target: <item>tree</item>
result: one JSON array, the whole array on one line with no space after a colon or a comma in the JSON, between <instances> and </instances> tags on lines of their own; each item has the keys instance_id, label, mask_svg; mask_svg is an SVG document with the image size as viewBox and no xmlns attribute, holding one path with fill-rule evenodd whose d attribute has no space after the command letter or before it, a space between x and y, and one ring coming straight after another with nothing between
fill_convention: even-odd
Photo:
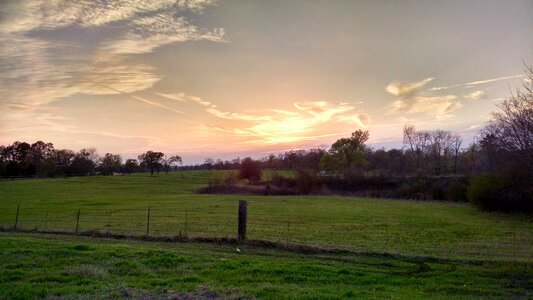
<instances>
[{"instance_id":1,"label":"tree","mask_svg":"<svg viewBox=\"0 0 533 300\"><path fill-rule=\"evenodd\" d=\"M169 171L172 165L172 164L177 163L182 164L182 158L178 155L176 155L171 157L167 159L165 156L164 163L164 168L167 175Z\"/></svg>"},{"instance_id":2,"label":"tree","mask_svg":"<svg viewBox=\"0 0 533 300\"><path fill-rule=\"evenodd\" d=\"M104 157L100 159L99 169L102 175L111 175L115 172L117 172L120 170L122 159L120 155L115 155L110 153L106 153Z\"/></svg>"},{"instance_id":3,"label":"tree","mask_svg":"<svg viewBox=\"0 0 533 300\"><path fill-rule=\"evenodd\" d=\"M212 169L214 164L215 164L215 160L212 158L205 158L204 162L204 166L209 170L211 170Z\"/></svg>"},{"instance_id":4,"label":"tree","mask_svg":"<svg viewBox=\"0 0 533 300\"><path fill-rule=\"evenodd\" d=\"M357 130L348 138L342 138L333 143L327 154L323 156L322 164L326 167L341 171L351 184L353 175L359 168L363 167L366 163L365 157L366 149L365 143L369 137L368 131Z\"/></svg>"},{"instance_id":5,"label":"tree","mask_svg":"<svg viewBox=\"0 0 533 300\"><path fill-rule=\"evenodd\" d=\"M256 161L248 157L243 160L242 159L241 165L239 171L239 178L248 180L249 183L258 182L261 178L262 171L261 169L261 165L260 161Z\"/></svg>"},{"instance_id":6,"label":"tree","mask_svg":"<svg viewBox=\"0 0 533 300\"><path fill-rule=\"evenodd\" d=\"M491 125L499 130L491 130L498 140L498 147L502 150L508 153L512 153L513 160L520 161L520 168L533 169L533 66L526 66L526 73L527 79L523 81L522 88L517 89L515 93L498 105L499 110L491 114Z\"/></svg>"},{"instance_id":7,"label":"tree","mask_svg":"<svg viewBox=\"0 0 533 300\"><path fill-rule=\"evenodd\" d=\"M428 150L429 145L431 140L431 135L429 132L421 131L416 131L415 126L413 125L405 125L403 132L403 141L404 145L408 148L410 156L411 156L414 163L415 171L419 173L421 166L421 162Z\"/></svg>"},{"instance_id":8,"label":"tree","mask_svg":"<svg viewBox=\"0 0 533 300\"><path fill-rule=\"evenodd\" d=\"M150 173L152 177L155 169L159 175L159 171L162 165L163 165L163 161L164 153L160 152L148 151L147 152L142 154L138 156L139 161L142 166L145 166L150 169Z\"/></svg>"},{"instance_id":9,"label":"tree","mask_svg":"<svg viewBox=\"0 0 533 300\"><path fill-rule=\"evenodd\" d=\"M124 165L124 168L126 172L130 175L131 175L131 173L136 171L138 169L139 165L137 160L135 159L127 159Z\"/></svg>"},{"instance_id":10,"label":"tree","mask_svg":"<svg viewBox=\"0 0 533 300\"><path fill-rule=\"evenodd\" d=\"M435 130L430 132L430 142L429 149L434 162L435 175L441 175L443 168L446 168L447 156L451 151L454 139L454 136L452 132L443 130Z\"/></svg>"},{"instance_id":11,"label":"tree","mask_svg":"<svg viewBox=\"0 0 533 300\"><path fill-rule=\"evenodd\" d=\"M452 146L454 157L454 175L457 175L458 159L460 148L462 143L462 139L460 135L454 134L452 138Z\"/></svg>"},{"instance_id":12,"label":"tree","mask_svg":"<svg viewBox=\"0 0 533 300\"><path fill-rule=\"evenodd\" d=\"M55 168L55 172L59 174L63 174L63 175L68 173L71 163L75 155L75 153L71 150L65 149L61 149L59 150L54 150L53 156L53 160L54 160L56 165Z\"/></svg>"},{"instance_id":13,"label":"tree","mask_svg":"<svg viewBox=\"0 0 533 300\"><path fill-rule=\"evenodd\" d=\"M99 158L95 148L88 148L86 149L82 149L77 153L75 155L70 165L69 170L71 173L82 176L91 175L95 173L96 168Z\"/></svg>"},{"instance_id":14,"label":"tree","mask_svg":"<svg viewBox=\"0 0 533 300\"><path fill-rule=\"evenodd\" d=\"M533 210L533 178L531 171L533 167L533 67L526 66L526 79L521 87L511 94L510 98L498 105L499 109L491 114L491 119L488 125L481 131L480 146L485 157L487 174L478 177L469 188L470 201L485 208L509 211L511 210L524 212Z\"/></svg>"}]
</instances>

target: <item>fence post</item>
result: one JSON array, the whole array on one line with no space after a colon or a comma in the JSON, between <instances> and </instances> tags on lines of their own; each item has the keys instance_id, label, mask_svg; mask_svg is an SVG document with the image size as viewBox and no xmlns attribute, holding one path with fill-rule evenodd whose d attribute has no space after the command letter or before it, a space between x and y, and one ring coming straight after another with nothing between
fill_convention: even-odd
<instances>
[{"instance_id":1,"label":"fence post","mask_svg":"<svg viewBox=\"0 0 533 300\"><path fill-rule=\"evenodd\" d=\"M49 209L47 207L46 213L45 226L45 230L48 230L48 221L49 215L48 217L49 213Z\"/></svg>"},{"instance_id":2,"label":"fence post","mask_svg":"<svg viewBox=\"0 0 533 300\"><path fill-rule=\"evenodd\" d=\"M17 228L18 223L19 213L20 204L18 204L16 213L16 217L14 226L14 230L18 229Z\"/></svg>"},{"instance_id":3,"label":"fence post","mask_svg":"<svg viewBox=\"0 0 533 300\"><path fill-rule=\"evenodd\" d=\"M385 221L385 231L386 237L385 246L387 249L388 243L388 221Z\"/></svg>"},{"instance_id":4,"label":"fence post","mask_svg":"<svg viewBox=\"0 0 533 300\"><path fill-rule=\"evenodd\" d=\"M111 210L109 210L108 215L107 230L109 232L110 232L111 222L111 212L112 214Z\"/></svg>"},{"instance_id":5,"label":"fence post","mask_svg":"<svg viewBox=\"0 0 533 300\"><path fill-rule=\"evenodd\" d=\"M185 225L184 227L185 237L188 237L187 229L188 219L188 212L186 208L185 211Z\"/></svg>"},{"instance_id":6,"label":"fence post","mask_svg":"<svg viewBox=\"0 0 533 300\"><path fill-rule=\"evenodd\" d=\"M516 260L516 239L515 230L515 226L512 226L513 240L513 247L512 245L513 251L513 260L517 261Z\"/></svg>"},{"instance_id":7,"label":"fence post","mask_svg":"<svg viewBox=\"0 0 533 300\"><path fill-rule=\"evenodd\" d=\"M78 233L79 223L80 213L80 209L78 209L77 215L76 226L75 231L76 235Z\"/></svg>"},{"instance_id":8,"label":"fence post","mask_svg":"<svg viewBox=\"0 0 533 300\"><path fill-rule=\"evenodd\" d=\"M287 220L287 243L291 242L290 241L291 235L290 218L291 217L288 217Z\"/></svg>"},{"instance_id":9,"label":"fence post","mask_svg":"<svg viewBox=\"0 0 533 300\"><path fill-rule=\"evenodd\" d=\"M147 219L147 223L146 236L149 236L150 222L150 206L148 209Z\"/></svg>"},{"instance_id":10,"label":"fence post","mask_svg":"<svg viewBox=\"0 0 533 300\"><path fill-rule=\"evenodd\" d=\"M247 213L247 201L241 200L239 201L238 216L238 231L237 240L240 244L241 243L245 242L246 238L246 233Z\"/></svg>"}]
</instances>

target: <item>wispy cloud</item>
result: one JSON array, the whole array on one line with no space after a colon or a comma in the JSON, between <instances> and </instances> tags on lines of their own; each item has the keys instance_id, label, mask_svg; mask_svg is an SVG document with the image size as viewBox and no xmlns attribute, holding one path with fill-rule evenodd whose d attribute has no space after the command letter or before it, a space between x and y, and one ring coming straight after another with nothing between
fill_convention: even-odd
<instances>
[{"instance_id":1,"label":"wispy cloud","mask_svg":"<svg viewBox=\"0 0 533 300\"><path fill-rule=\"evenodd\" d=\"M410 98L414 96L419 92L421 88L434 79L433 77L429 77L420 81L410 82L398 81L394 81L385 87L386 91L393 95L397 96L401 98Z\"/></svg>"},{"instance_id":2,"label":"wispy cloud","mask_svg":"<svg viewBox=\"0 0 533 300\"><path fill-rule=\"evenodd\" d=\"M132 93L150 88L161 79L154 67L131 60L131 53L143 53L150 52L160 46L174 42L196 40L223 41L224 30L220 28L204 29L190 22L190 17L203 12L209 6L214 5L216 1L200 0L157 0L83 1L35 0L17 1L6 0L0 6L0 75L0 99L19 103L32 102L46 103L77 94L101 95L116 94L115 90L101 87L106 86L115 88L124 93ZM76 39L65 40L49 39L47 33L65 29L69 28L81 36L86 34L91 37L90 43Z\"/></svg>"},{"instance_id":3,"label":"wispy cloud","mask_svg":"<svg viewBox=\"0 0 533 300\"><path fill-rule=\"evenodd\" d=\"M453 117L453 112L459 109L463 106L456 95L439 95L435 96L427 92L430 90L424 90L424 86L434 79L431 77L420 81L412 82L408 82L394 81L385 87L386 91L397 97L395 100L388 108L389 113L400 112L410 114L429 114L438 120L447 119Z\"/></svg>"},{"instance_id":4,"label":"wispy cloud","mask_svg":"<svg viewBox=\"0 0 533 300\"><path fill-rule=\"evenodd\" d=\"M132 96L132 98L139 101L150 105L156 107L169 111L175 113L183 115L183 112L181 111L162 104L158 103L154 101L149 100L145 98L137 96Z\"/></svg>"},{"instance_id":5,"label":"wispy cloud","mask_svg":"<svg viewBox=\"0 0 533 300\"><path fill-rule=\"evenodd\" d=\"M467 94L462 96L465 98L465 99L474 101L477 100L485 98L487 98L487 96L484 91L479 90Z\"/></svg>"},{"instance_id":6,"label":"wispy cloud","mask_svg":"<svg viewBox=\"0 0 533 300\"><path fill-rule=\"evenodd\" d=\"M212 106L214 107L211 102L202 100L201 98L193 96L189 96L184 93L180 93L168 94L163 93L155 92L155 94L164 98L174 100L179 102L190 101L195 102L203 106L209 107Z\"/></svg>"},{"instance_id":7,"label":"wispy cloud","mask_svg":"<svg viewBox=\"0 0 533 300\"><path fill-rule=\"evenodd\" d=\"M335 104L325 101L294 102L292 109L280 109L276 108L268 109L251 114L238 112L224 111L210 101L206 101L198 97L190 96L180 93L167 94L156 93L160 96L182 102L188 101L203 106L206 113L217 118L209 122L219 125L206 125L206 127L241 140L240 144L254 142L264 144L279 144L315 140L325 137L339 135L337 123L343 123L347 126L362 128L369 126L371 119L368 114L357 110L356 107L347 103Z\"/></svg>"},{"instance_id":8,"label":"wispy cloud","mask_svg":"<svg viewBox=\"0 0 533 300\"><path fill-rule=\"evenodd\" d=\"M428 90L431 91L438 91L450 89L460 87L464 87L468 88L473 87L477 85L495 82L498 81L513 79L517 78L524 77L524 75L510 75L512 76L507 76L496 78L491 79L474 81L466 83L456 84L448 86L444 86L434 87Z\"/></svg>"},{"instance_id":9,"label":"wispy cloud","mask_svg":"<svg viewBox=\"0 0 533 300\"><path fill-rule=\"evenodd\" d=\"M210 30L201 29L194 25L190 24L188 20L184 17L178 17L171 11L165 11L157 15L142 17L133 20L127 25L127 29L119 38L104 42L102 49L113 53L122 54L134 54L151 52L158 47L175 42L206 40L217 42L225 42L224 38L225 32L223 28L217 28Z\"/></svg>"}]
</instances>

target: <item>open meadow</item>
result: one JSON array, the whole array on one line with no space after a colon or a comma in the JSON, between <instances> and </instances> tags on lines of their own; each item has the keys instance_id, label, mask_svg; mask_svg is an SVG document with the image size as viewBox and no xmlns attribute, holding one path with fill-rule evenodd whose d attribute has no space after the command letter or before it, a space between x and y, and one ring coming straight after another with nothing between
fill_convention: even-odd
<instances>
[{"instance_id":1,"label":"open meadow","mask_svg":"<svg viewBox=\"0 0 533 300\"><path fill-rule=\"evenodd\" d=\"M480 212L467 204L359 198L335 196L269 196L196 194L196 189L207 184L212 178L224 176L224 171L189 171L152 176L140 174L130 176L80 177L49 179L0 181L0 191L2 195L0 222L4 227L13 226L16 220L18 228L51 231L83 232L93 230L120 234L143 235L160 236L216 237L235 237L237 229L237 212L238 200L248 200L248 238L347 249L356 251L458 258L475 258L531 261L533 256L530 250L532 225L527 216ZM20 214L17 220L17 206ZM150 221L148 226L148 209Z\"/></svg>"},{"instance_id":2,"label":"open meadow","mask_svg":"<svg viewBox=\"0 0 533 300\"><path fill-rule=\"evenodd\" d=\"M256 247L189 243L168 243L52 235L48 234L4 232L0 234L1 298L30 298L50 295L69 296L98 294L102 297L165 297L175 292L213 293L222 297L250 296L273 299L282 298L397 297L401 298L452 297L472 296L506 298L526 297L531 291L531 222L528 216L481 212L467 204L359 198L335 196L266 196L197 194L196 189L205 185L214 177L225 175L221 171L189 171L151 176L144 174L125 176L56 178L0 181L0 221L5 231L17 224L17 229L79 233L93 231L133 235L197 237L236 237L238 200L248 200L248 239L280 242L346 250L342 253L304 254Z\"/></svg>"}]
</instances>

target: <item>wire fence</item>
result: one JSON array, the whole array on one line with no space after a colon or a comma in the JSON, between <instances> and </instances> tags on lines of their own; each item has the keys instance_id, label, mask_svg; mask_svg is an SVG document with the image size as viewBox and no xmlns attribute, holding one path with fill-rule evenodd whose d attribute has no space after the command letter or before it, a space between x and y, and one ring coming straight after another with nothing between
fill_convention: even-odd
<instances>
[{"instance_id":1,"label":"wire fence","mask_svg":"<svg viewBox=\"0 0 533 300\"><path fill-rule=\"evenodd\" d=\"M306 216L289 211L268 211L264 209L251 207L247 215L247 239L252 240L261 240L362 252L429 256L445 258L484 259L533 261L531 233L533 226L515 226L507 224L496 225L436 221L434 222L389 220L386 215L358 220L335 219L335 216L321 215ZM53 232L66 232L79 233L91 231L95 232L138 236L175 237L236 238L238 223L237 206L181 208L98 208L65 209L60 207L42 206L25 207L21 205L4 207L0 211L0 227Z\"/></svg>"}]
</instances>

